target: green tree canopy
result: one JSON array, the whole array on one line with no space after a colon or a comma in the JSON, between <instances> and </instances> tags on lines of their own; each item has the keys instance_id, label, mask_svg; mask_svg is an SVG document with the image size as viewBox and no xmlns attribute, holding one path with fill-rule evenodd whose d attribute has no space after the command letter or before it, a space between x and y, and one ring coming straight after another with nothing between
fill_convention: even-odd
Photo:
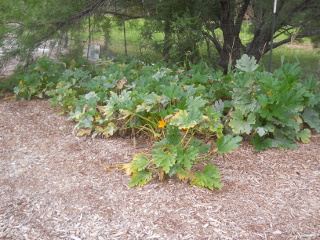
<instances>
[{"instance_id":1,"label":"green tree canopy","mask_svg":"<svg viewBox=\"0 0 320 240\"><path fill-rule=\"evenodd\" d=\"M119 19L126 20L133 18L144 18L149 26L150 31L160 31L164 33L164 40L160 45L164 60L168 60L172 55L174 59L182 59L187 52L195 61L199 53L199 44L206 40L208 44L214 46L219 55L219 65L226 69L229 64L233 64L244 53L254 57L258 60L270 50L270 41L272 37L272 20L273 0L158 0L154 1L148 0L43 0L0 0L0 43L3 51L2 58L5 60L18 55L26 59L35 48L50 38L63 39L66 32L70 34L81 33L85 18L94 15L101 25L109 20L105 16L112 15ZM275 37L274 48L296 39L320 35L320 9L319 0L278 0L274 39ZM249 17L252 37L248 43L239 37L242 28L245 16ZM109 25L105 23L104 30L107 31Z\"/></svg>"}]
</instances>

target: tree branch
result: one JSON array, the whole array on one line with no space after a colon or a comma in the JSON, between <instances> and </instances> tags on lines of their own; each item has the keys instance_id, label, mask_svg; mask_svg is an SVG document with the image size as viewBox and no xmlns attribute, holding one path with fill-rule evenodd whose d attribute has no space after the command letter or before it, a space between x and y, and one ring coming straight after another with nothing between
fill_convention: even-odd
<instances>
[{"instance_id":1,"label":"tree branch","mask_svg":"<svg viewBox=\"0 0 320 240\"><path fill-rule=\"evenodd\" d=\"M115 16L119 16L124 17L128 19L135 19L144 18L147 16L134 16L130 15L117 12L113 11L105 11L102 13L109 14Z\"/></svg>"},{"instance_id":2,"label":"tree branch","mask_svg":"<svg viewBox=\"0 0 320 240\"><path fill-rule=\"evenodd\" d=\"M207 32L203 31L203 35L207 37L215 46L215 47L219 54L221 54L222 50L222 47L219 41L213 31L211 31L214 36L211 35Z\"/></svg>"}]
</instances>

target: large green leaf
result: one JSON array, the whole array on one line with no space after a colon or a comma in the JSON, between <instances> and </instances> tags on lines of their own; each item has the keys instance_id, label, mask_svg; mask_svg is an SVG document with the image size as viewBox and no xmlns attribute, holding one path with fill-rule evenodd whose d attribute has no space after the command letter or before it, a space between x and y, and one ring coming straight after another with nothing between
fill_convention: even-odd
<instances>
[{"instance_id":1,"label":"large green leaf","mask_svg":"<svg viewBox=\"0 0 320 240\"><path fill-rule=\"evenodd\" d=\"M152 155L151 153L154 162L158 167L162 167L165 173L167 173L169 172L171 167L175 164L176 160L177 153L175 152L165 152L163 149L157 148L153 150Z\"/></svg>"},{"instance_id":2,"label":"large green leaf","mask_svg":"<svg viewBox=\"0 0 320 240\"><path fill-rule=\"evenodd\" d=\"M203 108L208 101L200 97L201 96L195 97L192 96L188 98L186 103L187 105L187 109L197 108L198 109Z\"/></svg>"},{"instance_id":3,"label":"large green leaf","mask_svg":"<svg viewBox=\"0 0 320 240\"><path fill-rule=\"evenodd\" d=\"M236 61L236 68L237 68L242 71L247 72L252 72L258 68L258 63L257 65L255 57L250 57L246 54L244 54L240 59Z\"/></svg>"},{"instance_id":4,"label":"large green leaf","mask_svg":"<svg viewBox=\"0 0 320 240\"><path fill-rule=\"evenodd\" d=\"M191 182L192 185L195 185L199 187L204 187L208 188L212 190L215 188L221 189L222 187L222 185L220 181L220 175L219 171L215 166L214 164L210 163L205 167L205 168L203 173L199 172L196 172L195 175L195 180L194 178Z\"/></svg>"},{"instance_id":5,"label":"large green leaf","mask_svg":"<svg viewBox=\"0 0 320 240\"><path fill-rule=\"evenodd\" d=\"M320 132L320 118L319 113L314 110L311 108L310 107L306 107L302 115L304 120L309 126L313 128L318 132Z\"/></svg>"},{"instance_id":6,"label":"large green leaf","mask_svg":"<svg viewBox=\"0 0 320 240\"><path fill-rule=\"evenodd\" d=\"M145 170L145 168L149 165L149 161L148 157L140 153L138 153L133 157L133 161L131 162L131 166L130 170L133 172Z\"/></svg>"},{"instance_id":7,"label":"large green leaf","mask_svg":"<svg viewBox=\"0 0 320 240\"><path fill-rule=\"evenodd\" d=\"M157 101L161 99L161 97L154 93L150 93L150 94L145 95L142 97L142 101L143 101L141 104L137 105L136 110L136 112L141 112L145 111L149 112L154 106L157 102Z\"/></svg>"},{"instance_id":8,"label":"large green leaf","mask_svg":"<svg viewBox=\"0 0 320 240\"><path fill-rule=\"evenodd\" d=\"M272 139L268 138L264 136L259 136L259 134L255 134L251 142L254 146L255 151L259 151L268 149L272 147Z\"/></svg>"},{"instance_id":9,"label":"large green leaf","mask_svg":"<svg viewBox=\"0 0 320 240\"><path fill-rule=\"evenodd\" d=\"M250 91L246 91L246 89L240 88L235 88L233 89L232 100L232 104L235 109L240 109L244 114L248 114L249 113L254 112L261 107L257 100L254 98L252 98L252 94Z\"/></svg>"},{"instance_id":10,"label":"large green leaf","mask_svg":"<svg viewBox=\"0 0 320 240\"><path fill-rule=\"evenodd\" d=\"M175 146L180 145L183 137L180 134L180 130L175 126L171 126L169 125L167 129L166 140L167 138L167 144Z\"/></svg>"},{"instance_id":11,"label":"large green leaf","mask_svg":"<svg viewBox=\"0 0 320 240\"><path fill-rule=\"evenodd\" d=\"M197 121L196 120L191 118L188 111L184 110L179 110L179 111L175 113L175 114L172 118L170 122L171 125L178 126L179 129L187 128L191 128L197 125Z\"/></svg>"},{"instance_id":12,"label":"large green leaf","mask_svg":"<svg viewBox=\"0 0 320 240\"><path fill-rule=\"evenodd\" d=\"M211 145L209 144L205 144L201 145L201 143L204 141L200 140L193 140L191 141L190 142L190 146L192 146L196 148L200 154L203 154L209 151Z\"/></svg>"},{"instance_id":13,"label":"large green leaf","mask_svg":"<svg viewBox=\"0 0 320 240\"><path fill-rule=\"evenodd\" d=\"M274 138L272 143L272 147L275 147L281 149L297 149L295 138L296 133L294 129L286 128L282 128L284 129L276 129L274 132Z\"/></svg>"},{"instance_id":14,"label":"large green leaf","mask_svg":"<svg viewBox=\"0 0 320 240\"><path fill-rule=\"evenodd\" d=\"M129 187L140 186L142 186L149 182L152 178L152 173L144 170L143 171L139 171L135 173L133 177L131 179L129 185Z\"/></svg>"},{"instance_id":15,"label":"large green leaf","mask_svg":"<svg viewBox=\"0 0 320 240\"><path fill-rule=\"evenodd\" d=\"M186 149L186 150L180 147L177 147L177 153L176 162L182 165L184 169L190 170L195 160L198 155L198 150L196 147L192 146L191 146Z\"/></svg>"},{"instance_id":16,"label":"large green leaf","mask_svg":"<svg viewBox=\"0 0 320 240\"><path fill-rule=\"evenodd\" d=\"M181 96L182 91L180 87L174 83L171 85L163 85L159 86L160 93L161 92L162 92L164 96L168 97L171 100L175 99L179 99Z\"/></svg>"},{"instance_id":17,"label":"large green leaf","mask_svg":"<svg viewBox=\"0 0 320 240\"><path fill-rule=\"evenodd\" d=\"M301 131L297 134L297 138L301 140L301 142L306 143L310 142L311 132L309 129L305 129Z\"/></svg>"},{"instance_id":18,"label":"large green leaf","mask_svg":"<svg viewBox=\"0 0 320 240\"><path fill-rule=\"evenodd\" d=\"M218 153L220 153L224 154L228 152L237 148L238 148L239 144L242 139L242 137L240 136L234 136L234 137L231 135L226 135L221 137L217 140L216 145L218 149Z\"/></svg>"},{"instance_id":19,"label":"large green leaf","mask_svg":"<svg viewBox=\"0 0 320 240\"><path fill-rule=\"evenodd\" d=\"M93 108L97 106L97 102L100 100L96 93L92 91L90 92L85 95L85 99L87 100L87 104L89 108Z\"/></svg>"},{"instance_id":20,"label":"large green leaf","mask_svg":"<svg viewBox=\"0 0 320 240\"><path fill-rule=\"evenodd\" d=\"M231 118L229 125L232 127L233 132L237 134L241 134L243 133L250 134L250 133L252 129L252 125L255 124L256 116L252 113L249 114L245 120L245 118L242 111L238 109L231 113L232 120Z\"/></svg>"}]
</instances>

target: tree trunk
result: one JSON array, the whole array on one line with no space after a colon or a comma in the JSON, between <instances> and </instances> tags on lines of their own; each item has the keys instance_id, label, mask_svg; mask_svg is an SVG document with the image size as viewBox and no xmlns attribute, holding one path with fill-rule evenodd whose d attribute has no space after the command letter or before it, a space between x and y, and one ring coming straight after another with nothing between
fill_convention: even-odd
<instances>
[{"instance_id":1,"label":"tree trunk","mask_svg":"<svg viewBox=\"0 0 320 240\"><path fill-rule=\"evenodd\" d=\"M246 54L250 56L254 56L257 61L259 62L262 56L270 50L270 46L269 43L271 40L271 29L263 28L265 29L259 29L255 32L253 40L247 45L246 50Z\"/></svg>"},{"instance_id":2,"label":"tree trunk","mask_svg":"<svg viewBox=\"0 0 320 240\"><path fill-rule=\"evenodd\" d=\"M234 9L238 8L237 3L233 1L220 0L221 9L220 26L223 33L223 37L224 41L221 52L219 52L220 56L220 60L219 65L224 68L224 73L227 73L228 69L228 66L234 66L237 59L240 59L242 54L245 53L245 47L242 43L239 36L244 16L247 9L249 5L249 0L243 0L242 4L237 13Z\"/></svg>"}]
</instances>

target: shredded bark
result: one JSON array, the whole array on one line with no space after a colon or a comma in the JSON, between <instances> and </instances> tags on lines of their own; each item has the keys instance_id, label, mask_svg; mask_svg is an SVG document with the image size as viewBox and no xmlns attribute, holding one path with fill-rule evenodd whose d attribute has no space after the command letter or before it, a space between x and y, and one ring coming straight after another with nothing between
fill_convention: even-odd
<instances>
[{"instance_id":1,"label":"shredded bark","mask_svg":"<svg viewBox=\"0 0 320 240\"><path fill-rule=\"evenodd\" d=\"M314 134L309 144L298 144L298 150L286 150L282 151L275 149L256 153L250 145L243 143L240 148L229 153L224 157L210 160L220 169L224 187L220 190L211 191L186 184L174 179L160 181L156 179L142 188L128 188L130 177L115 169L107 170L107 166L130 162L135 153L148 150L150 146L145 142L134 144L130 138L95 139L75 136L72 132L75 123L68 121L66 116L59 116L57 110L44 100L33 100L28 102L0 101L0 239L69 239L73 240L86 239L90 240L115 239L260 239L320 239L320 134Z\"/></svg>"}]
</instances>

